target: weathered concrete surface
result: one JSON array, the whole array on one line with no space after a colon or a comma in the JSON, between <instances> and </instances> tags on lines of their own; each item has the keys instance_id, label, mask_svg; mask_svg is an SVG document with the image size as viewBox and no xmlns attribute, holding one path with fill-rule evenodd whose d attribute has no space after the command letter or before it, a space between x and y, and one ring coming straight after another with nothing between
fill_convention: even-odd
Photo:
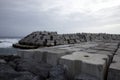
<instances>
[{"instance_id":1,"label":"weathered concrete surface","mask_svg":"<svg viewBox=\"0 0 120 80\"><path fill-rule=\"evenodd\" d=\"M117 51L115 55L118 56L120 56L120 46L119 49Z\"/></svg>"},{"instance_id":2,"label":"weathered concrete surface","mask_svg":"<svg viewBox=\"0 0 120 80\"><path fill-rule=\"evenodd\" d=\"M108 72L108 80L120 80L120 56L115 55L113 59L113 61L110 65Z\"/></svg>"},{"instance_id":3,"label":"weathered concrete surface","mask_svg":"<svg viewBox=\"0 0 120 80\"><path fill-rule=\"evenodd\" d=\"M75 44L63 45L55 46L50 48L54 48L63 49L74 52L77 51L85 51L90 48L93 47L97 46L99 44L95 42L85 42L83 43Z\"/></svg>"},{"instance_id":4,"label":"weathered concrete surface","mask_svg":"<svg viewBox=\"0 0 120 80\"><path fill-rule=\"evenodd\" d=\"M60 45L56 46L40 48L36 49L26 50L20 50L18 53L18 55L25 59L29 61L33 61L40 63L42 62L50 65L52 66L63 65L66 71L66 75L68 76L68 80L70 79L71 80L89 80L89 79L94 80L106 80L107 71L112 60L114 55L119 55L118 43L114 43L96 42L82 42L84 43L74 44ZM56 79L56 78L57 77L53 78Z\"/></svg>"},{"instance_id":5,"label":"weathered concrete surface","mask_svg":"<svg viewBox=\"0 0 120 80\"><path fill-rule=\"evenodd\" d=\"M72 76L74 76L80 74L86 74L90 76L94 76L97 80L104 80L106 68L107 63L109 59L108 56L99 54L91 54L83 52L75 52L70 55L66 55L61 57L60 64L65 65L68 69L68 74Z\"/></svg>"},{"instance_id":6,"label":"weathered concrete surface","mask_svg":"<svg viewBox=\"0 0 120 80\"><path fill-rule=\"evenodd\" d=\"M35 50L19 50L17 53L17 55L24 59L33 60L34 58L37 62L41 62L42 60L43 53L41 53Z\"/></svg>"},{"instance_id":7,"label":"weathered concrete surface","mask_svg":"<svg viewBox=\"0 0 120 80\"><path fill-rule=\"evenodd\" d=\"M25 58L29 60L32 59L36 60L38 62L43 62L53 65L57 65L59 62L60 57L67 54L70 54L71 52L67 50L54 48L40 48L42 49L28 50L24 50L20 51L22 50L18 51L18 55L22 57L23 58Z\"/></svg>"},{"instance_id":8,"label":"weathered concrete surface","mask_svg":"<svg viewBox=\"0 0 120 80\"><path fill-rule=\"evenodd\" d=\"M39 31L32 33L20 40L17 44L13 44L14 47L22 48L27 49L31 49L29 50L19 50L17 54L19 58L20 59L13 58L12 56L5 58L7 57L0 57L0 78L10 79L3 76L6 74L12 75L15 74L15 77L13 76L9 78L13 80L27 80L25 79L32 80L106 80L106 76L108 80L119 80L120 78L120 51L120 47L118 50L120 39L120 35L104 34L81 33L67 34L57 34L57 32ZM3 68L4 65L6 68L10 69L10 73L8 70ZM68 79L65 78L65 75L67 75ZM50 65L50 68L46 66L47 65ZM46 64L46 65L42 65L42 63ZM107 76L107 72L108 74L108 78ZM4 73L6 73L5 74L1 74Z\"/></svg>"},{"instance_id":9,"label":"weathered concrete surface","mask_svg":"<svg viewBox=\"0 0 120 80\"><path fill-rule=\"evenodd\" d=\"M119 80L120 78L120 45L118 49L116 52L114 57L113 58L112 63L111 63L108 71L108 75L107 79L110 80Z\"/></svg>"}]
</instances>

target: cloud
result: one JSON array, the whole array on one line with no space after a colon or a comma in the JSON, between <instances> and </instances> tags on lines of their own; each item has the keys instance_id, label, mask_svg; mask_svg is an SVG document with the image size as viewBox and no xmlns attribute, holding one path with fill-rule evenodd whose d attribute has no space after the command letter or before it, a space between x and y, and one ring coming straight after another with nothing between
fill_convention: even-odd
<instances>
[{"instance_id":1,"label":"cloud","mask_svg":"<svg viewBox=\"0 0 120 80\"><path fill-rule=\"evenodd\" d=\"M20 35L20 36L29 34L30 32L38 30L44 30L57 31L60 33L79 32L101 32L106 33L104 32L111 33L120 33L118 30L120 29L119 27L120 17L120 0L33 0L0 0L0 36L4 36L8 35L15 36Z\"/></svg>"}]
</instances>

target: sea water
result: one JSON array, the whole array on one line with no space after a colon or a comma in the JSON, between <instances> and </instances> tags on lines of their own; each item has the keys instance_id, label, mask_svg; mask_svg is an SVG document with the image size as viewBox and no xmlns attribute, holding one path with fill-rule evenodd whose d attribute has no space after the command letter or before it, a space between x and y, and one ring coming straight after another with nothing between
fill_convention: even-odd
<instances>
[{"instance_id":1,"label":"sea water","mask_svg":"<svg viewBox=\"0 0 120 80\"><path fill-rule=\"evenodd\" d=\"M12 47L12 44L16 43L22 38L0 38L0 55L7 55L16 54L17 49Z\"/></svg>"}]
</instances>

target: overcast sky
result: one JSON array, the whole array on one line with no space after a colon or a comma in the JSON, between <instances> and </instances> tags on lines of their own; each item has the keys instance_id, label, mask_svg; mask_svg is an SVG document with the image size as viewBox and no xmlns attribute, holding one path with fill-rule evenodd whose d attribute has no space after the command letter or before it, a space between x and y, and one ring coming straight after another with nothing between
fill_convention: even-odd
<instances>
[{"instance_id":1,"label":"overcast sky","mask_svg":"<svg viewBox=\"0 0 120 80\"><path fill-rule=\"evenodd\" d=\"M59 33L66 33L81 32L85 32L100 33L98 32L107 33L111 33L120 34L120 0L0 0L0 36L24 36L34 31L44 31L42 30L51 31L56 31Z\"/></svg>"}]
</instances>

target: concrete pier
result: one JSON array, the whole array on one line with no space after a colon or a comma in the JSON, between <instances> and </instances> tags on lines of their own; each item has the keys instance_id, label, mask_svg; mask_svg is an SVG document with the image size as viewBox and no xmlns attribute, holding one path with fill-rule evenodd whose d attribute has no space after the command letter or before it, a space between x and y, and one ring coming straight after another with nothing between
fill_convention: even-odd
<instances>
[{"instance_id":1,"label":"concrete pier","mask_svg":"<svg viewBox=\"0 0 120 80\"><path fill-rule=\"evenodd\" d=\"M119 54L118 51L119 51L118 46L119 48L118 43L112 43L94 42L85 42L83 43L75 44L71 44L55 46L42 48L26 50L22 50L18 51L18 55L21 57L30 61L35 60L33 61L39 62L43 62L49 64L53 66L59 65L63 65L65 67L66 71L66 75L70 77L68 78L71 80L89 80L87 79L96 80L106 80L108 74L108 80L111 80L116 76L113 76L113 78L109 77L109 75L113 74L115 73L111 72L111 68L114 69L111 66L114 63L111 63L113 58L114 61L114 58L118 60L119 59L115 57L116 55L114 54ZM117 76L119 77L118 74ZM116 80L118 80L117 78ZM118 66L118 63L117 64ZM110 68L109 66L110 65Z\"/></svg>"}]
</instances>

